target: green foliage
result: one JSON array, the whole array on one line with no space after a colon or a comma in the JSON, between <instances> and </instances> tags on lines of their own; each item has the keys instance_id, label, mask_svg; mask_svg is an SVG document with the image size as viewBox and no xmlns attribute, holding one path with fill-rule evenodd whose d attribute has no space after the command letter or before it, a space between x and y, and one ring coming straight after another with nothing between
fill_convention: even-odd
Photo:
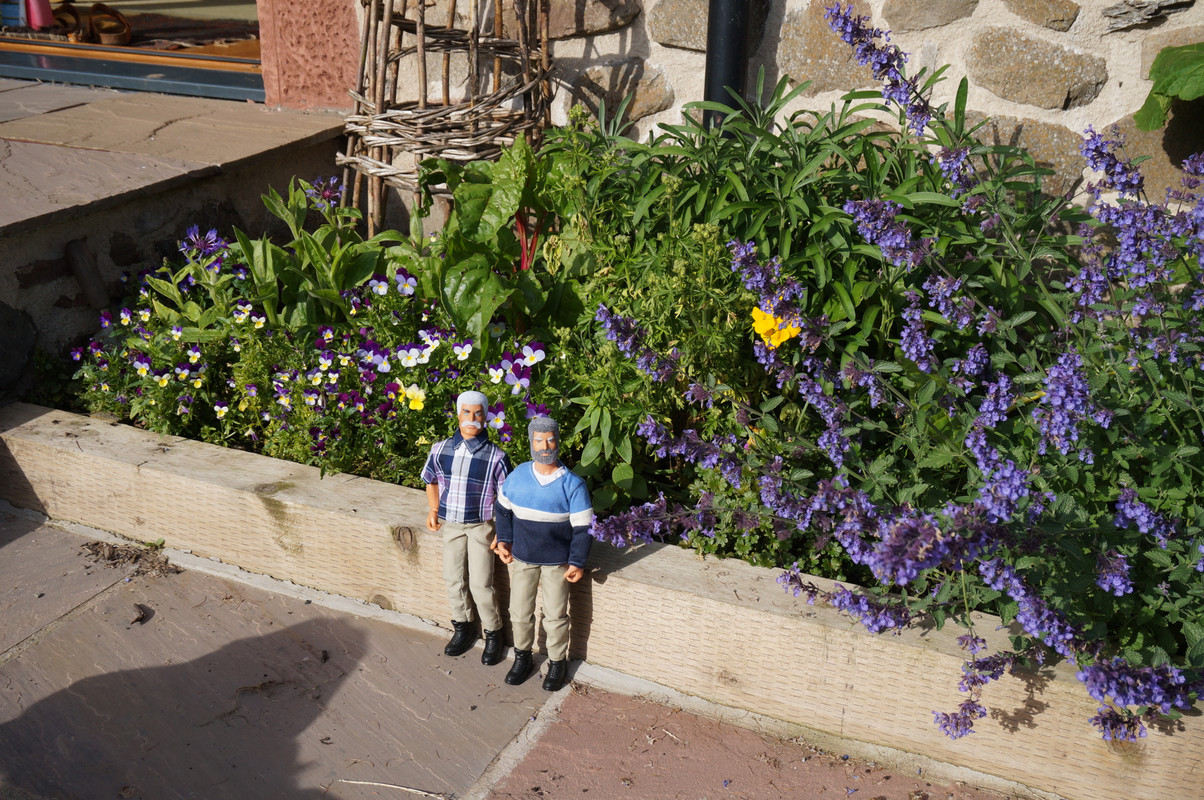
<instances>
[{"instance_id":1,"label":"green foliage","mask_svg":"<svg viewBox=\"0 0 1204 800\"><path fill-rule=\"evenodd\" d=\"M1151 66L1149 76L1153 84L1142 107L1134 116L1138 130L1152 131L1162 127L1174 100L1193 101L1204 95L1204 42L1184 46L1164 48L1159 52Z\"/></svg>"}]
</instances>

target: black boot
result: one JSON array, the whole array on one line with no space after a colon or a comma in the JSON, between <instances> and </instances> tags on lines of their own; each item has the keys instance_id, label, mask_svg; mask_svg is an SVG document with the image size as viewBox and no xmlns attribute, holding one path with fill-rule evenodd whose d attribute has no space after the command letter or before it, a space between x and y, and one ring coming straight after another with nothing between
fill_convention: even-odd
<instances>
[{"instance_id":1,"label":"black boot","mask_svg":"<svg viewBox=\"0 0 1204 800\"><path fill-rule=\"evenodd\" d=\"M502 630L490 630L486 629L484 632L485 641L484 648L481 660L483 665L490 666L495 665L502 661L504 648L502 640Z\"/></svg>"},{"instance_id":2,"label":"black boot","mask_svg":"<svg viewBox=\"0 0 1204 800\"><path fill-rule=\"evenodd\" d=\"M513 665L505 677L505 683L511 685L518 685L523 683L531 674L533 665L532 650L521 650L515 649L514 654L515 656Z\"/></svg>"},{"instance_id":3,"label":"black boot","mask_svg":"<svg viewBox=\"0 0 1204 800\"><path fill-rule=\"evenodd\" d=\"M543 685L543 689L550 692L554 692L559 690L563 687L567 674L567 660L548 661L548 668Z\"/></svg>"},{"instance_id":4,"label":"black boot","mask_svg":"<svg viewBox=\"0 0 1204 800\"><path fill-rule=\"evenodd\" d=\"M445 655L454 657L462 655L472 647L477 638L476 625L472 622L453 621L454 633L444 650Z\"/></svg>"}]
</instances>

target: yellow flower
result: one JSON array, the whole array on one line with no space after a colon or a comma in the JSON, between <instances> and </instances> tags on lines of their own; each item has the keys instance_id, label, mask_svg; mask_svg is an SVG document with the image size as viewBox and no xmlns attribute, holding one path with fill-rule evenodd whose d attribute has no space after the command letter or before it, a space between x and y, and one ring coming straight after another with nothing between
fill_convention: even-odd
<instances>
[{"instance_id":1,"label":"yellow flower","mask_svg":"<svg viewBox=\"0 0 1204 800\"><path fill-rule=\"evenodd\" d=\"M752 312L754 330L765 342L771 348L776 348L784 342L798 335L801 331L799 327L786 320L777 318L763 311L760 307L755 307Z\"/></svg>"}]
</instances>

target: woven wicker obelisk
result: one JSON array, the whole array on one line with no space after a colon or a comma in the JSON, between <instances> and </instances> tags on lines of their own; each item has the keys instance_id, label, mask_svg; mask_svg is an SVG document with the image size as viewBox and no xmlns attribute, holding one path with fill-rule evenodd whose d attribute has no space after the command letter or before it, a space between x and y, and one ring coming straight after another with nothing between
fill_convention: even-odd
<instances>
[{"instance_id":1,"label":"woven wicker obelisk","mask_svg":"<svg viewBox=\"0 0 1204 800\"><path fill-rule=\"evenodd\" d=\"M549 122L550 62L548 51L548 0L362 0L365 16L354 111L345 121L346 147L337 160L343 167L348 203L365 208L370 234L378 231L383 222L388 186L413 191L418 187L418 163L429 157L462 162L493 159L521 133L536 141Z\"/></svg>"}]
</instances>

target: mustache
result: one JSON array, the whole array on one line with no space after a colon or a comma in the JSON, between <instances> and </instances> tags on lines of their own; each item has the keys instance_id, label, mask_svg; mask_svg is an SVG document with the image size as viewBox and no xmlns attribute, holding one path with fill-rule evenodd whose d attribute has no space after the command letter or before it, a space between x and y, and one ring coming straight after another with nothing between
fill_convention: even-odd
<instances>
[{"instance_id":1,"label":"mustache","mask_svg":"<svg viewBox=\"0 0 1204 800\"><path fill-rule=\"evenodd\" d=\"M468 427L475 430L480 430L484 427L483 424L475 421L467 420L459 423L461 427Z\"/></svg>"}]
</instances>

